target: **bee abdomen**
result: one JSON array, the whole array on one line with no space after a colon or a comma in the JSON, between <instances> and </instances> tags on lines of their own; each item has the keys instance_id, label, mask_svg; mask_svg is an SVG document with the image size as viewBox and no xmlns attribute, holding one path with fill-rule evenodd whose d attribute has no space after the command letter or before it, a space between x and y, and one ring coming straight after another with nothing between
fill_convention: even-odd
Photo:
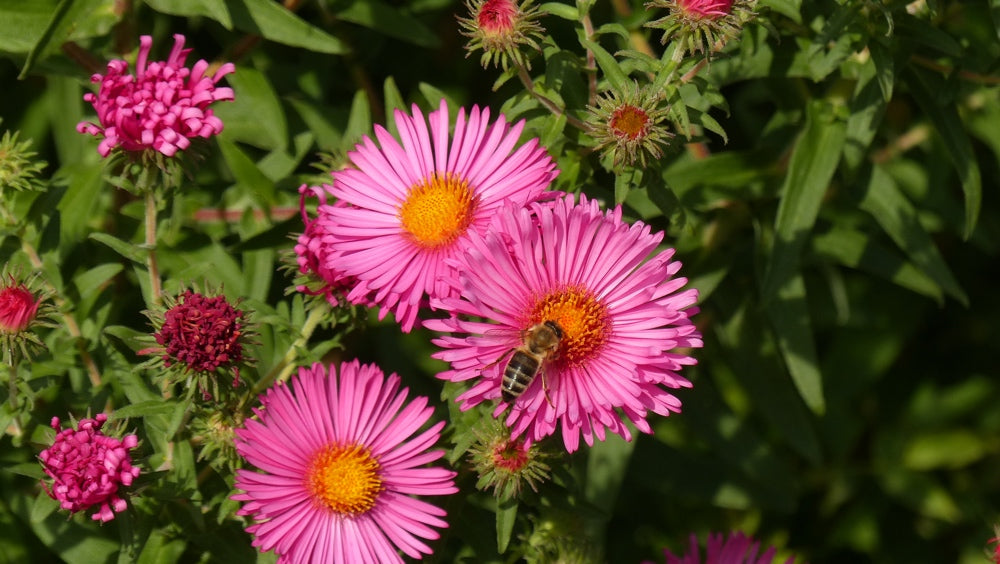
<instances>
[{"instance_id":1,"label":"bee abdomen","mask_svg":"<svg viewBox=\"0 0 1000 564\"><path fill-rule=\"evenodd\" d=\"M501 389L501 395L504 402L511 403L524 392L534 379L538 372L540 363L538 359L521 351L515 351L507 365L504 372Z\"/></svg>"}]
</instances>

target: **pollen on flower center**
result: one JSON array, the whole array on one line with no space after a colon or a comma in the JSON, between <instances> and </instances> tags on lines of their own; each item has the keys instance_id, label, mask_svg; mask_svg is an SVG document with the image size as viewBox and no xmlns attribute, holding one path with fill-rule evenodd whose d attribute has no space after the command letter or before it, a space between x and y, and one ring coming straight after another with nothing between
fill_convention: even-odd
<instances>
[{"instance_id":1,"label":"pollen on flower center","mask_svg":"<svg viewBox=\"0 0 1000 564\"><path fill-rule=\"evenodd\" d=\"M571 286L558 289L541 298L533 308L530 317L532 323L540 323L549 320L557 322L564 333L559 345L557 363L576 365L584 362L593 355L600 351L610 335L611 329L610 319L605 306L587 289L579 286Z\"/></svg>"},{"instance_id":2,"label":"pollen on flower center","mask_svg":"<svg viewBox=\"0 0 1000 564\"><path fill-rule=\"evenodd\" d=\"M615 109L610 119L609 126L613 133L620 138L626 138L634 140L644 137L648 132L650 125L650 117L640 108L627 104Z\"/></svg>"},{"instance_id":3,"label":"pollen on flower center","mask_svg":"<svg viewBox=\"0 0 1000 564\"><path fill-rule=\"evenodd\" d=\"M316 502L338 513L351 516L365 513L374 507L378 495L383 488L382 480L377 473L381 466L362 445L328 445L316 453L309 464L305 479L305 486Z\"/></svg>"},{"instance_id":4,"label":"pollen on flower center","mask_svg":"<svg viewBox=\"0 0 1000 564\"><path fill-rule=\"evenodd\" d=\"M477 199L473 190L467 181L451 173L444 174L432 173L430 177L411 187L406 199L400 207L399 214L403 229L422 247L433 249L448 245L464 233L472 221L476 210Z\"/></svg>"}]
</instances>

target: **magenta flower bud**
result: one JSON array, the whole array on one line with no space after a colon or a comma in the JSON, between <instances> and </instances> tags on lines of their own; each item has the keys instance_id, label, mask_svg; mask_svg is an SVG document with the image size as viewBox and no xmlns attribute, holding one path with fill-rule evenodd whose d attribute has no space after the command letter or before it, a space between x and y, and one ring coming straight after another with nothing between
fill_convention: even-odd
<instances>
[{"instance_id":1,"label":"magenta flower bud","mask_svg":"<svg viewBox=\"0 0 1000 564\"><path fill-rule=\"evenodd\" d=\"M215 86L223 76L235 71L233 63L223 64L211 77L204 75L210 64L201 59L190 69L183 65L191 50L183 48L185 40L184 35L174 34L175 43L168 60L146 63L153 43L150 36L141 36L135 75L129 74L128 63L122 59L109 61L106 74L94 74L90 81L100 84L99 93L85 93L84 100L91 103L97 112L99 123L79 122L76 131L103 138L98 147L99 153L106 158L116 147L128 152L156 151L168 157L187 148L193 138L208 138L223 131L223 123L209 107L213 102L234 100L232 88Z\"/></svg>"},{"instance_id":2,"label":"magenta flower bud","mask_svg":"<svg viewBox=\"0 0 1000 564\"><path fill-rule=\"evenodd\" d=\"M120 495L120 488L130 486L141 471L132 465L128 451L136 446L138 441L136 435L129 435L120 440L103 434L100 429L107 420L107 415L101 413L94 418L81 420L75 430L71 427L59 431L51 447L42 451L39 455L44 471L52 480L51 486L43 482L43 487L50 497L60 502L60 507L73 513L96 507L91 519L107 522L127 508L127 503ZM57 430L61 427L59 417L52 417L51 426Z\"/></svg>"}]
</instances>

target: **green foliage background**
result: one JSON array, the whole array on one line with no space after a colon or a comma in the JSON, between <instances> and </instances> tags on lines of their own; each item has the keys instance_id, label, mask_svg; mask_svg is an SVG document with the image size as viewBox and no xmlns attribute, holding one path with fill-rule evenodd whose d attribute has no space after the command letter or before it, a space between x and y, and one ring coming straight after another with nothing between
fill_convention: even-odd
<instances>
[{"instance_id":1,"label":"green foliage background","mask_svg":"<svg viewBox=\"0 0 1000 564\"><path fill-rule=\"evenodd\" d=\"M480 68L478 53L468 57L454 16L467 14L462 3L450 0L338 0L278 3L267 0L39 0L0 0L0 117L47 162L44 192L3 192L17 220L0 229L0 262L33 268L21 240L32 245L81 336L54 329L44 335L50 352L20 371L30 409L0 411L0 561L245 561L257 558L227 498L232 481L179 442L171 473L147 473L133 511L100 528L81 516L68 520L39 488L36 455L51 438L50 417L139 404L142 408L116 413L143 438L144 470L163 462L162 437L182 425L183 413L157 396L135 366L134 338L147 331L141 202L108 184L94 139L75 132L77 121L94 117L81 98L106 61L136 48L138 34L154 35L154 53L165 59L173 33L185 33L196 58L236 62L235 101L214 106L226 128L162 214L158 252L169 293L190 282L209 282L254 310L261 328L255 352L258 376L280 368L289 349L303 362L355 356L402 375L412 390L437 400L443 393L427 332L406 334L361 312L364 329L321 326L304 347L294 348L309 312L278 265L300 231L297 187L323 178L315 163L334 167L375 123L391 125L393 108L483 105L529 123L524 137L539 136L562 171L555 187L623 203L626 215L665 230L702 302L696 321L707 340L696 367L685 371L695 388L679 391L684 413L651 421L656 432L627 444L614 438L559 461L555 480L516 506L496 508L491 494L476 493L460 452L451 452L464 493L445 503L450 524L431 561L547 561L559 551L609 563L661 559L662 548L684 549L688 534L739 529L811 562L986 562L984 550L1000 517L1000 297L1000 205L997 182L1000 144L1000 1L760 1L760 17L685 85L669 85L674 120L689 121L696 136L647 169L612 170L584 134L541 106L512 72ZM658 33L642 25L655 18L639 1L573 2L540 4L549 36L531 61L534 89L580 120L586 118L588 76L598 76L600 88L619 88L663 69ZM101 369L102 386L93 388L79 360L85 350ZM460 427L457 408L442 399L438 413ZM587 10L596 32L580 32ZM597 68L587 70L587 47L596 55Z\"/></svg>"}]
</instances>

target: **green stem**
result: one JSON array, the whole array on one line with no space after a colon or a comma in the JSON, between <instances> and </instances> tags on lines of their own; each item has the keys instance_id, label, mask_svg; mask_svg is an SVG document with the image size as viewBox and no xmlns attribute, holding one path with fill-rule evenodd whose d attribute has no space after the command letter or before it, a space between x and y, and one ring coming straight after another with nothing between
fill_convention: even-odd
<instances>
[{"instance_id":1,"label":"green stem","mask_svg":"<svg viewBox=\"0 0 1000 564\"><path fill-rule=\"evenodd\" d=\"M251 391L251 397L259 394L274 382L287 380L294 368L293 363L298 356L299 352L306 344L314 331L328 311L327 306L312 308L303 326L299 336L292 344L280 362L275 365L261 380L257 382Z\"/></svg>"},{"instance_id":2,"label":"green stem","mask_svg":"<svg viewBox=\"0 0 1000 564\"><path fill-rule=\"evenodd\" d=\"M537 100L547 109L556 116L565 116L567 123L583 131L589 131L590 127L584 122L571 116L562 109L552 100L539 93L535 90L533 81L524 65L516 62L518 69L518 74L519 78L529 94Z\"/></svg>"},{"instance_id":3,"label":"green stem","mask_svg":"<svg viewBox=\"0 0 1000 564\"><path fill-rule=\"evenodd\" d=\"M157 223L157 215L155 191L148 187L145 191L145 244L148 250L147 261L148 273L150 281L151 297L152 305L159 305L162 300L162 290L156 257Z\"/></svg>"},{"instance_id":4,"label":"green stem","mask_svg":"<svg viewBox=\"0 0 1000 564\"><path fill-rule=\"evenodd\" d=\"M61 297L55 287L45 277L41 275L42 282L52 294L54 304L62 316L64 326L74 341L81 359L86 369L91 385L96 388L101 386L101 375L96 364L86 348L80 328L71 312L66 311L66 300ZM22 250L27 255L32 266L38 271L42 271L43 264L35 248L23 237L23 233L19 234L22 245Z\"/></svg>"}]
</instances>

